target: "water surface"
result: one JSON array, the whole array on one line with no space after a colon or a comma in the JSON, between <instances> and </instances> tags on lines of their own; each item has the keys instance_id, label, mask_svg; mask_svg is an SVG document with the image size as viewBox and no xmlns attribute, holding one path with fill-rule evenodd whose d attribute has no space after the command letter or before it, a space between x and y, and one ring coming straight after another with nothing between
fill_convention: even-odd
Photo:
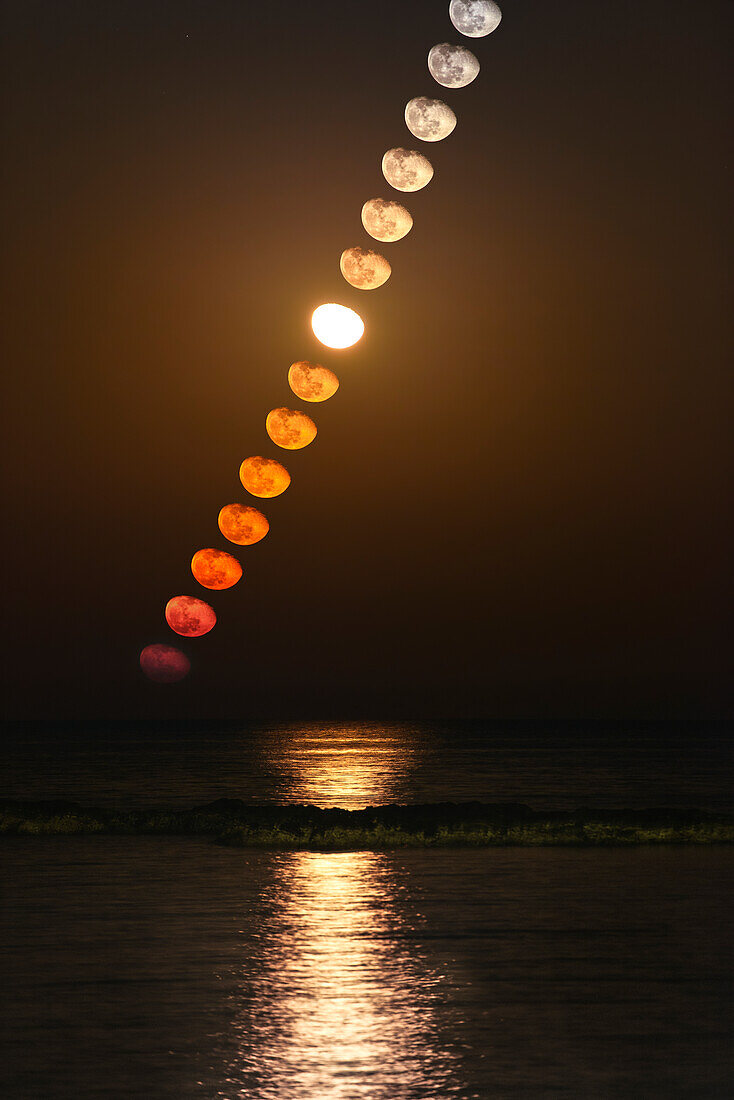
<instances>
[{"instance_id":1,"label":"water surface","mask_svg":"<svg viewBox=\"0 0 734 1100\"><path fill-rule=\"evenodd\" d=\"M7 797L37 799L54 797L125 808L155 805L188 807L222 797L355 808L390 802L422 803L440 801L522 802L536 808L672 806L729 809L734 779L730 732L722 727L631 723L625 725L583 724L389 723L363 722L214 727L133 726L30 729L13 731L7 743L1 793Z\"/></svg>"},{"instance_id":2,"label":"water surface","mask_svg":"<svg viewBox=\"0 0 734 1100\"><path fill-rule=\"evenodd\" d=\"M623 1098L728 1097L734 1080L728 1018L731 989L729 935L731 857L728 850L491 850L471 852L339 853L252 853L216 848L193 839L93 837L16 841L1 848L7 892L0 920L0 949L7 1016L0 1093L4 1098L247 1098L251 1100L400 1100L509 1097Z\"/></svg>"}]
</instances>

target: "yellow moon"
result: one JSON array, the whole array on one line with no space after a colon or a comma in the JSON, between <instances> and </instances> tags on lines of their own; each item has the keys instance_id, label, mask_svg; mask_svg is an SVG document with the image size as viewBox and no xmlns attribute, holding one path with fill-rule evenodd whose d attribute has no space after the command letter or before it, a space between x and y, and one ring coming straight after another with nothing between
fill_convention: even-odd
<instances>
[{"instance_id":1,"label":"yellow moon","mask_svg":"<svg viewBox=\"0 0 734 1100\"><path fill-rule=\"evenodd\" d=\"M354 310L336 303L324 303L313 312L311 320L312 328L315 335L320 342L333 349L344 349L352 346L360 340L364 333L365 327L361 317Z\"/></svg>"},{"instance_id":2,"label":"yellow moon","mask_svg":"<svg viewBox=\"0 0 734 1100\"><path fill-rule=\"evenodd\" d=\"M238 582L242 575L242 569L238 561L231 554L210 547L196 552L192 559L191 566L192 574L201 585L212 590L222 590L230 588Z\"/></svg>"},{"instance_id":3,"label":"yellow moon","mask_svg":"<svg viewBox=\"0 0 734 1100\"><path fill-rule=\"evenodd\" d=\"M253 545L263 539L269 531L269 523L266 517L257 509L237 503L222 507L218 517L218 525L221 532L229 541L238 545Z\"/></svg>"},{"instance_id":4,"label":"yellow moon","mask_svg":"<svg viewBox=\"0 0 734 1100\"><path fill-rule=\"evenodd\" d=\"M398 147L389 150L383 155L382 166L383 173L388 183L396 189L405 192L413 192L424 188L431 180L434 174L432 165L428 159L419 152Z\"/></svg>"},{"instance_id":5,"label":"yellow moon","mask_svg":"<svg viewBox=\"0 0 734 1100\"><path fill-rule=\"evenodd\" d=\"M292 364L288 373L288 380L291 390L302 400L312 402L321 402L327 400L335 394L339 386L339 380L333 372L319 364L315 364L307 361L299 361Z\"/></svg>"},{"instance_id":6,"label":"yellow moon","mask_svg":"<svg viewBox=\"0 0 734 1100\"><path fill-rule=\"evenodd\" d=\"M379 288L389 279L391 272L391 265L382 255L375 251L358 247L351 247L342 253L340 261L340 270L347 282L358 289L367 290Z\"/></svg>"},{"instance_id":7,"label":"yellow moon","mask_svg":"<svg viewBox=\"0 0 734 1100\"><path fill-rule=\"evenodd\" d=\"M244 487L250 494L259 498L274 498L283 493L288 487L291 481L288 471L277 461L259 456L252 456L242 462L239 473L241 481Z\"/></svg>"},{"instance_id":8,"label":"yellow moon","mask_svg":"<svg viewBox=\"0 0 734 1100\"><path fill-rule=\"evenodd\" d=\"M406 236L413 226L413 218L407 209L395 200L373 199L367 201L362 208L361 217L362 223L367 233L375 239L384 242L395 242Z\"/></svg>"},{"instance_id":9,"label":"yellow moon","mask_svg":"<svg viewBox=\"0 0 734 1100\"><path fill-rule=\"evenodd\" d=\"M294 450L304 448L313 441L317 433L316 425L311 418L297 410L292 410L284 407L280 407L269 411L266 420L266 430L271 440L282 448Z\"/></svg>"}]
</instances>

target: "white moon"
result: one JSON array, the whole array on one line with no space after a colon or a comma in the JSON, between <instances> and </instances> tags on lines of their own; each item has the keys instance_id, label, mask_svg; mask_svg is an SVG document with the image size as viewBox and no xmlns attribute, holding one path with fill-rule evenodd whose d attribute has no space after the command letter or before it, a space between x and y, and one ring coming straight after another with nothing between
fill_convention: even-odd
<instances>
[{"instance_id":1,"label":"white moon","mask_svg":"<svg viewBox=\"0 0 734 1100\"><path fill-rule=\"evenodd\" d=\"M362 223L365 229L374 239L384 242L395 242L406 236L413 226L412 216L406 208L396 201L380 199L367 200L362 209L361 216Z\"/></svg>"},{"instance_id":2,"label":"white moon","mask_svg":"<svg viewBox=\"0 0 734 1100\"><path fill-rule=\"evenodd\" d=\"M425 97L417 97L409 101L405 109L405 119L407 127L414 136L424 141L433 142L442 140L452 133L458 120L453 110L440 100L432 99Z\"/></svg>"},{"instance_id":3,"label":"white moon","mask_svg":"<svg viewBox=\"0 0 734 1100\"><path fill-rule=\"evenodd\" d=\"M388 183L396 189L405 192L412 192L420 190L430 182L433 176L433 167L426 157L416 151L408 150L401 148L392 148L385 153L382 160L382 171Z\"/></svg>"},{"instance_id":4,"label":"white moon","mask_svg":"<svg viewBox=\"0 0 734 1100\"><path fill-rule=\"evenodd\" d=\"M344 349L352 346L360 340L365 330L363 319L353 310L338 303L324 303L314 310L311 321L313 331L316 337L325 345L334 349Z\"/></svg>"},{"instance_id":5,"label":"white moon","mask_svg":"<svg viewBox=\"0 0 734 1100\"><path fill-rule=\"evenodd\" d=\"M382 255L375 251L358 247L353 247L343 251L340 261L340 270L347 282L358 289L367 290L375 289L381 286L389 279L391 272L391 265Z\"/></svg>"},{"instance_id":6,"label":"white moon","mask_svg":"<svg viewBox=\"0 0 734 1100\"><path fill-rule=\"evenodd\" d=\"M480 70L479 61L473 53L464 47L452 45L448 43L441 43L431 48L428 57L428 65L430 73L437 82L444 87L451 88L459 88L467 86L475 79Z\"/></svg>"},{"instance_id":7,"label":"white moon","mask_svg":"<svg viewBox=\"0 0 734 1100\"><path fill-rule=\"evenodd\" d=\"M452 24L459 32L468 37L477 38L486 36L497 28L502 18L502 14L498 4L491 0L450 0L449 13Z\"/></svg>"}]
</instances>

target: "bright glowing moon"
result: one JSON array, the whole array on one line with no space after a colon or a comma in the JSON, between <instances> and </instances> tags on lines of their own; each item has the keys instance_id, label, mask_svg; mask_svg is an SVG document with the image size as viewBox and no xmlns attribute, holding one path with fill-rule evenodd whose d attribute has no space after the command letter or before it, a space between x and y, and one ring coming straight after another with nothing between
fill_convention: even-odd
<instances>
[{"instance_id":1,"label":"bright glowing moon","mask_svg":"<svg viewBox=\"0 0 734 1100\"><path fill-rule=\"evenodd\" d=\"M335 303L325 303L314 311L311 322L313 331L318 340L330 348L343 349L352 346L360 340L364 333L365 329L364 323L357 313L349 308Z\"/></svg>"},{"instance_id":2,"label":"bright glowing moon","mask_svg":"<svg viewBox=\"0 0 734 1100\"><path fill-rule=\"evenodd\" d=\"M476 78L480 70L479 61L473 53L464 47L452 45L448 43L441 43L431 48L428 57L428 68L434 79L441 85L448 88L461 88L467 86Z\"/></svg>"},{"instance_id":3,"label":"bright glowing moon","mask_svg":"<svg viewBox=\"0 0 734 1100\"><path fill-rule=\"evenodd\" d=\"M140 654L139 660L141 669L150 680L161 683L174 683L183 679L190 671L190 662L184 653L175 647L161 644L147 645Z\"/></svg>"},{"instance_id":4,"label":"bright glowing moon","mask_svg":"<svg viewBox=\"0 0 734 1100\"><path fill-rule=\"evenodd\" d=\"M288 487L291 481L288 471L277 461L259 456L252 456L242 462L239 473L240 479L244 487L250 494L259 498L273 498L283 493Z\"/></svg>"},{"instance_id":5,"label":"bright glowing moon","mask_svg":"<svg viewBox=\"0 0 734 1100\"><path fill-rule=\"evenodd\" d=\"M292 364L288 373L288 382L293 392L304 401L315 402L321 402L327 400L335 394L339 386L339 381L336 375L330 370L321 365L305 361L299 361Z\"/></svg>"},{"instance_id":6,"label":"bright glowing moon","mask_svg":"<svg viewBox=\"0 0 734 1100\"><path fill-rule=\"evenodd\" d=\"M486 36L497 28L502 18L502 14L498 5L492 0L451 0L449 7L449 13L452 24L459 32L468 37L477 38Z\"/></svg>"},{"instance_id":7,"label":"bright glowing moon","mask_svg":"<svg viewBox=\"0 0 734 1100\"><path fill-rule=\"evenodd\" d=\"M218 517L218 525L221 532L229 541L238 545L253 545L262 540L267 534L269 530L269 523L266 517L257 509L237 503L233 503L222 508Z\"/></svg>"},{"instance_id":8,"label":"bright glowing moon","mask_svg":"<svg viewBox=\"0 0 734 1100\"><path fill-rule=\"evenodd\" d=\"M403 148L392 148L384 154L382 162L382 171L388 183L396 189L405 192L413 192L424 188L431 180L434 174L432 165L427 158L417 151L407 150Z\"/></svg>"},{"instance_id":9,"label":"bright glowing moon","mask_svg":"<svg viewBox=\"0 0 734 1100\"><path fill-rule=\"evenodd\" d=\"M423 97L418 97L409 101L405 109L405 119L407 127L414 136L424 141L433 142L443 140L453 132L457 122L456 116L452 109L440 100Z\"/></svg>"},{"instance_id":10,"label":"bright glowing moon","mask_svg":"<svg viewBox=\"0 0 734 1100\"><path fill-rule=\"evenodd\" d=\"M266 418L266 430L271 440L282 448L294 450L303 448L311 443L315 439L317 432L316 424L305 414L297 410L292 410L284 407L280 407L270 411Z\"/></svg>"},{"instance_id":11,"label":"bright glowing moon","mask_svg":"<svg viewBox=\"0 0 734 1100\"><path fill-rule=\"evenodd\" d=\"M375 289L381 286L389 279L391 272L391 265L382 255L375 251L358 247L351 247L342 253L340 261L340 270L347 282L358 289L367 290Z\"/></svg>"},{"instance_id":12,"label":"bright glowing moon","mask_svg":"<svg viewBox=\"0 0 734 1100\"><path fill-rule=\"evenodd\" d=\"M375 239L384 242L395 242L406 236L413 226L412 216L406 208L396 201L380 199L367 200L362 209L361 216L362 223L366 231Z\"/></svg>"},{"instance_id":13,"label":"bright glowing moon","mask_svg":"<svg viewBox=\"0 0 734 1100\"><path fill-rule=\"evenodd\" d=\"M202 586L212 590L222 590L230 588L238 582L242 575L242 569L238 561L232 556L226 552L211 548L207 548L196 552L192 558L191 567L192 573L195 578Z\"/></svg>"},{"instance_id":14,"label":"bright glowing moon","mask_svg":"<svg viewBox=\"0 0 734 1100\"><path fill-rule=\"evenodd\" d=\"M178 596L169 600L165 609L165 618L170 628L179 635L187 637L199 637L209 632L215 626L217 618L214 609L208 604L201 600L187 596Z\"/></svg>"}]
</instances>

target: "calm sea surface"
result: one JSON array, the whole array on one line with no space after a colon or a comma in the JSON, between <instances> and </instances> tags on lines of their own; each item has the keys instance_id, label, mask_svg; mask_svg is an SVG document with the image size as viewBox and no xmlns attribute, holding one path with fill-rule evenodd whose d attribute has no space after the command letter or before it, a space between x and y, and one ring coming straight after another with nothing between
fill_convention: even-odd
<instances>
[{"instance_id":1,"label":"calm sea surface","mask_svg":"<svg viewBox=\"0 0 734 1100\"><path fill-rule=\"evenodd\" d=\"M6 887L0 929L5 1020L0 1095L6 1098L247 1098L251 1100L393 1100L516 1097L616 1098L731 1097L734 1078L728 1017L731 988L729 937L731 855L722 849L416 851L397 854L248 853L179 838L89 837L17 841L1 849Z\"/></svg>"},{"instance_id":2,"label":"calm sea surface","mask_svg":"<svg viewBox=\"0 0 734 1100\"><path fill-rule=\"evenodd\" d=\"M0 955L3 1014L0 1099L151 1100L427 1100L728 1098L734 1094L731 1018L731 850L701 849L412 851L399 853L256 853L175 837L55 837L8 840L0 844L4 900L0 912ZM650 728L570 730L359 724L181 731L118 727L108 732L18 735L10 744L4 794L16 797L62 797L113 805L191 805L224 796L357 807L386 801L513 800L536 806L615 805L726 806L731 787L730 763L721 734Z\"/></svg>"},{"instance_id":3,"label":"calm sea surface","mask_svg":"<svg viewBox=\"0 0 734 1100\"><path fill-rule=\"evenodd\" d=\"M313 724L211 728L136 726L12 730L7 742L0 794L16 798L66 798L92 804L121 806L191 806L224 797L354 808L389 802L478 801L526 803L535 808L671 806L730 809L734 777L731 731L722 727L661 725L489 726L481 723L427 724L361 722L341 725Z\"/></svg>"}]
</instances>

